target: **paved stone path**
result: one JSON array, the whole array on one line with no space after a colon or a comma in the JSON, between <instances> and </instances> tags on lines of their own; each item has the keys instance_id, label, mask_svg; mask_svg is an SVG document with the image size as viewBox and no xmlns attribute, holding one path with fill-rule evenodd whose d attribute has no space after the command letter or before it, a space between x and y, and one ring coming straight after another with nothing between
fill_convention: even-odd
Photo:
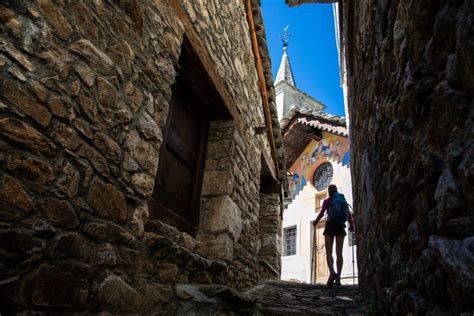
<instances>
[{"instance_id":1,"label":"paved stone path","mask_svg":"<svg viewBox=\"0 0 474 316\"><path fill-rule=\"evenodd\" d=\"M340 315L361 316L367 314L358 305L358 290L356 286L342 285L329 289L323 285L315 285L301 284L279 281L274 281L259 285L245 292L238 292L223 286L213 285L180 285L176 287L176 293L180 299L177 303L177 315Z\"/></svg>"},{"instance_id":2,"label":"paved stone path","mask_svg":"<svg viewBox=\"0 0 474 316\"><path fill-rule=\"evenodd\" d=\"M364 314L357 306L358 291L357 286L335 286L330 289L323 285L318 285L300 284L284 282L270 282L256 287L246 293L257 298L257 304L260 311L267 315L350 315L355 316Z\"/></svg>"}]
</instances>

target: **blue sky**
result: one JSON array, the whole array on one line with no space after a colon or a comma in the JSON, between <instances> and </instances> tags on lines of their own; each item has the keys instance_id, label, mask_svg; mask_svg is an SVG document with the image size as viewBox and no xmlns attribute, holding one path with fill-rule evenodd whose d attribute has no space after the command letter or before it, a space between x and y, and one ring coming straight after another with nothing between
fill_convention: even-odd
<instances>
[{"instance_id":1,"label":"blue sky","mask_svg":"<svg viewBox=\"0 0 474 316\"><path fill-rule=\"evenodd\" d=\"M290 8L286 5L284 0L262 0L262 10L266 29L267 43L270 52L272 64L272 71L275 79L281 59L283 49L280 37L285 27L290 24L289 31L290 35L288 53L295 80L297 87L326 105L326 112L339 115L344 115L343 94L340 86L339 69L335 36L334 22L331 4L308 4Z\"/></svg>"}]
</instances>

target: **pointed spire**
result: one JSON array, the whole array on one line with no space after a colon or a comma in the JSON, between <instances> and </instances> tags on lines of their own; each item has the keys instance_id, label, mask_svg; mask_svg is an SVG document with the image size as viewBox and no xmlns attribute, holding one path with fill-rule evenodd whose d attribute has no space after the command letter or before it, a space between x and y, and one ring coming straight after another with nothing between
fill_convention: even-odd
<instances>
[{"instance_id":1,"label":"pointed spire","mask_svg":"<svg viewBox=\"0 0 474 316\"><path fill-rule=\"evenodd\" d=\"M296 85L295 84L293 75L289 61L287 50L290 35L288 31L289 25L284 28L284 32L282 36L281 37L283 45L283 54L277 75L275 80L275 84L277 84L282 81L284 81L290 85L295 87Z\"/></svg>"}]
</instances>

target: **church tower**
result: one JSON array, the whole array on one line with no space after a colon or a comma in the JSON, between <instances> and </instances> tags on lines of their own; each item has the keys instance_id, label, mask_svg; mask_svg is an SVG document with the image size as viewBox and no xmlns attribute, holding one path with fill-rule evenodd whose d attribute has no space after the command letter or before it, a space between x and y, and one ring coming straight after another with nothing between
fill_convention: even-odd
<instances>
[{"instance_id":1,"label":"church tower","mask_svg":"<svg viewBox=\"0 0 474 316\"><path fill-rule=\"evenodd\" d=\"M278 115L278 119L281 120L286 113L294 106L301 107L306 107L313 110L322 110L326 107L321 103L297 88L295 82L288 54L288 38L287 27L282 37L283 47L283 54L275 81L275 86L276 102Z\"/></svg>"},{"instance_id":2,"label":"church tower","mask_svg":"<svg viewBox=\"0 0 474 316\"><path fill-rule=\"evenodd\" d=\"M289 97L291 94L290 87L295 87L295 83L293 75L290 64L289 58L287 52L287 43L284 43L283 54L276 78L275 82L276 94L276 98L278 117L280 121L284 114L288 111L292 104Z\"/></svg>"}]
</instances>

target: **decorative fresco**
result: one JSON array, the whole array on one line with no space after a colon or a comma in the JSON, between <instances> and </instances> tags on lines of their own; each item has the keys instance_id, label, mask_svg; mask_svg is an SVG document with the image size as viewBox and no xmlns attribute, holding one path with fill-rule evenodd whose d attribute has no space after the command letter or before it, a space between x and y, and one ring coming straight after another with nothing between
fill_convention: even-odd
<instances>
[{"instance_id":1,"label":"decorative fresco","mask_svg":"<svg viewBox=\"0 0 474 316\"><path fill-rule=\"evenodd\" d=\"M308 183L312 184L313 175L318 166L327 161L340 163L349 169L350 161L350 154L348 138L324 132L323 133L323 137L321 141L312 140L294 163L290 169L291 175L289 180L290 190L293 199L306 185Z\"/></svg>"}]
</instances>

